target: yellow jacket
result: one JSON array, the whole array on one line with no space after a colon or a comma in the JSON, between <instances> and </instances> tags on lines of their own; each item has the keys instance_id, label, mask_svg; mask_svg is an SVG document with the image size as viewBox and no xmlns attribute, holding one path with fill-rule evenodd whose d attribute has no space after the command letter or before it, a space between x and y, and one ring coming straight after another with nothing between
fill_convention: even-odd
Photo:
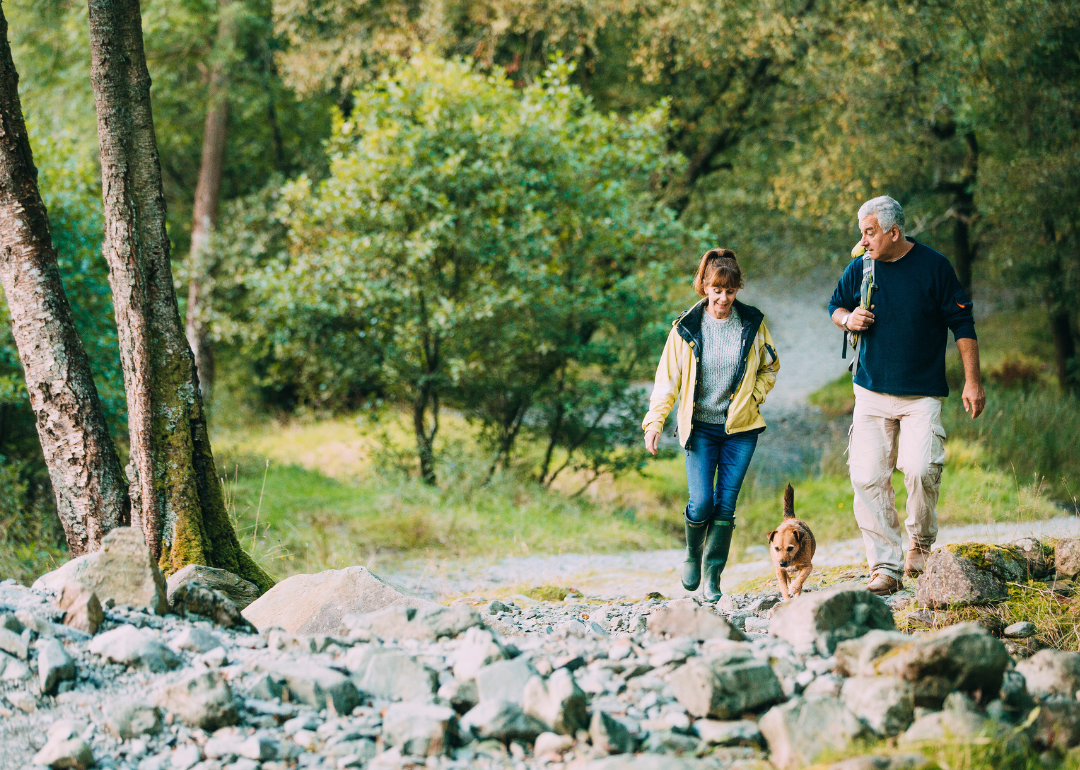
<instances>
[{"instance_id":1,"label":"yellow jacket","mask_svg":"<svg viewBox=\"0 0 1080 770\"><path fill-rule=\"evenodd\" d=\"M698 366L702 341L701 332L702 315L705 311L705 299L681 315L674 323L658 366L648 412L642 423L643 430L662 432L665 421L677 399L682 396L677 416L677 437L684 448L691 433L695 390L700 381ZM741 383L731 397L725 429L730 434L766 428L759 408L774 385L779 367L779 360L763 315L758 309L736 300L735 305L742 323L742 364L735 380Z\"/></svg>"}]
</instances>

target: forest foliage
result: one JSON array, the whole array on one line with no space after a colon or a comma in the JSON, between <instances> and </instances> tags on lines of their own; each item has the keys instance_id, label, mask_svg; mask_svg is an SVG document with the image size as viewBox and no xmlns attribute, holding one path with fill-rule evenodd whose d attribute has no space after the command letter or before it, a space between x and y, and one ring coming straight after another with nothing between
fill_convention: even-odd
<instances>
[{"instance_id":1,"label":"forest foliage","mask_svg":"<svg viewBox=\"0 0 1080 770\"><path fill-rule=\"evenodd\" d=\"M416 470L427 481L436 481L432 455L440 410L457 410L478 425L492 469L510 464L523 437L545 448L527 470L545 484L567 466L591 475L637 467L642 457L623 449L636 438L637 395L626 384L644 378L691 261L706 243L723 242L762 273L841 264L854 236L854 213L862 199L887 192L906 204L913 234L949 256L977 299L999 296L1040 309L1062 393L1080 390L1077 314L1080 286L1080 0L737 0L720 4L662 0L423 2L338 0L147 0L142 9L177 286L183 288L211 67L229 70L229 131L222 172L223 212L206 271L212 289L207 324L227 381L266 411L345 410L386 403L406 408L414 428ZM102 241L101 199L85 5L67 0L35 0L10 9L10 32L31 138L66 285L114 434L123 444L125 409ZM6 331L0 347L0 452L27 509L49 499L15 349ZM232 14L235 35L224 42L217 33L220 14Z\"/></svg>"}]
</instances>

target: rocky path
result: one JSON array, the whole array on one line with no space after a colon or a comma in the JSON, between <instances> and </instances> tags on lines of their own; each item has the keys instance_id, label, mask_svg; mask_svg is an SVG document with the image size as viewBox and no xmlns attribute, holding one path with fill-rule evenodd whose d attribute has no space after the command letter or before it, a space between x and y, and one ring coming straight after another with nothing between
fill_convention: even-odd
<instances>
[{"instance_id":1,"label":"rocky path","mask_svg":"<svg viewBox=\"0 0 1080 770\"><path fill-rule=\"evenodd\" d=\"M496 563L435 560L414 563L387 574L388 578L413 591L440 601L464 595L482 595L502 590L547 585L573 588L587 596L609 600L641 598L654 591L671 598L689 596L680 584L676 569L682 559L682 550L663 550L606 554L573 554L506 558ZM970 541L1004 543L1030 536L1041 539L1080 536L1080 518L1068 516L1042 521L997 523L941 528L937 545ZM861 538L820 545L814 561L818 567L853 565L865 565L865 554ZM773 574L771 563L766 557L732 565L724 573L724 585L734 586L745 580Z\"/></svg>"}]
</instances>

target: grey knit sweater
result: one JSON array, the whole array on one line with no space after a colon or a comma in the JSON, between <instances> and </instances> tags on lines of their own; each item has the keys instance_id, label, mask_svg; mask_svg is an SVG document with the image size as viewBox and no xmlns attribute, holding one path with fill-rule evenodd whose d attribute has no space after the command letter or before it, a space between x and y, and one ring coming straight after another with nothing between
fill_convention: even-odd
<instances>
[{"instance_id":1,"label":"grey knit sweater","mask_svg":"<svg viewBox=\"0 0 1080 770\"><path fill-rule=\"evenodd\" d=\"M701 376L700 392L696 394L696 402L693 415L693 420L713 424L725 424L731 395L738 384L734 382L740 362L742 324L737 311L733 307L727 319L717 320L706 311L702 317L702 346L700 362Z\"/></svg>"}]
</instances>

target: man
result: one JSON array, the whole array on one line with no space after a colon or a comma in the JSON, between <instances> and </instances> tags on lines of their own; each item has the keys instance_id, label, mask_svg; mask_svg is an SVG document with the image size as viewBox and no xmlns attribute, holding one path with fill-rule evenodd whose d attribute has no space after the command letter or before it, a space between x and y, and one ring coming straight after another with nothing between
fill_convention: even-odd
<instances>
[{"instance_id":1,"label":"man","mask_svg":"<svg viewBox=\"0 0 1080 770\"><path fill-rule=\"evenodd\" d=\"M949 394L944 371L948 330L952 330L963 364L966 380L962 395L965 410L975 419L984 409L985 403L971 303L948 260L938 252L904 235L905 219L901 204L886 195L865 202L858 213L862 247L873 263L857 257L847 267L828 306L835 325L860 336L854 378L855 406L848 448L850 475L855 495L853 512L861 529L871 572L869 590L882 596L901 590L903 576L916 577L923 572L938 530L936 509L944 457L944 432L941 417L943 399ZM902 560L902 542L891 478L894 467L904 473L908 495L906 527L911 546ZM865 272L872 285L869 308L860 307Z\"/></svg>"}]
</instances>

